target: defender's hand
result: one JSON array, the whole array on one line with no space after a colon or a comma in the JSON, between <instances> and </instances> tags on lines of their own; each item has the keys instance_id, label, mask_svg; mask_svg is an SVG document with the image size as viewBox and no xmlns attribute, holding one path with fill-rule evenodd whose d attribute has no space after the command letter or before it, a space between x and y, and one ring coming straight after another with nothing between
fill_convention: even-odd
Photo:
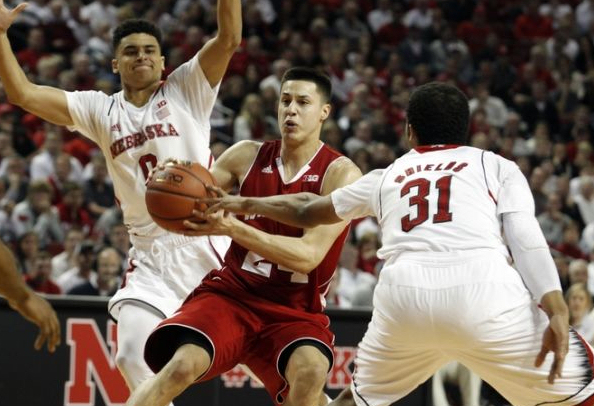
<instances>
[{"instance_id":1,"label":"defender's hand","mask_svg":"<svg viewBox=\"0 0 594 406\"><path fill-rule=\"evenodd\" d=\"M25 318L39 327L39 333L35 341L34 346L36 350L41 349L46 342L49 352L53 353L61 341L61 334L59 321L55 312L47 300L32 292L21 302L9 302L10 306Z\"/></svg>"},{"instance_id":2,"label":"defender's hand","mask_svg":"<svg viewBox=\"0 0 594 406\"><path fill-rule=\"evenodd\" d=\"M549 384L553 384L556 378L561 376L563 365L568 352L569 340L569 327L567 318L561 315L554 315L550 318L549 325L543 335L541 350L538 354L535 361L535 366L538 367L542 365L548 352L552 351L554 354L554 360L549 373L548 380Z\"/></svg>"},{"instance_id":3,"label":"defender's hand","mask_svg":"<svg viewBox=\"0 0 594 406\"><path fill-rule=\"evenodd\" d=\"M10 10L4 5L4 0L0 0L0 34L5 34L9 28L17 17L28 5L28 3L21 3L17 5L14 9Z\"/></svg>"}]
</instances>

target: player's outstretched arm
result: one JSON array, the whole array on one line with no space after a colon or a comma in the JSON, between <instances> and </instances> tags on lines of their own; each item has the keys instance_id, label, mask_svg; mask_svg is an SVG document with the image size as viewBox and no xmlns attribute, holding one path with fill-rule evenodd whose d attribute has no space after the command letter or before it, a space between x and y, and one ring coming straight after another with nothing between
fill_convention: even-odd
<instances>
[{"instance_id":1,"label":"player's outstretched arm","mask_svg":"<svg viewBox=\"0 0 594 406\"><path fill-rule=\"evenodd\" d=\"M61 90L45 86L39 86L30 82L19 65L9 43L7 32L14 19L26 8L27 4L23 2L11 10L5 7L4 1L0 0L0 79L5 89L9 102L16 105L45 120L58 125L72 125L73 122L69 112L65 93Z\"/></svg>"},{"instance_id":2,"label":"player's outstretched arm","mask_svg":"<svg viewBox=\"0 0 594 406\"><path fill-rule=\"evenodd\" d=\"M206 43L200 53L199 59L201 67L209 83L212 87L216 86L223 78L229 62L234 52L241 42L242 27L241 0L218 0L217 5L217 16L218 30L217 35Z\"/></svg>"},{"instance_id":3,"label":"player's outstretched arm","mask_svg":"<svg viewBox=\"0 0 594 406\"><path fill-rule=\"evenodd\" d=\"M17 311L25 318L38 326L40 331L34 345L37 350L41 349L46 341L49 352L54 352L56 347L60 344L61 339L60 326L55 312L47 301L35 293L27 286L15 267L12 255L6 246L0 242L0 294L6 297L11 307Z\"/></svg>"},{"instance_id":4,"label":"player's outstretched arm","mask_svg":"<svg viewBox=\"0 0 594 406\"><path fill-rule=\"evenodd\" d=\"M330 169L325 181L324 188L322 196L307 192L258 198L229 195L216 187L208 187L212 191L218 194L218 198L210 198L198 200L209 205L208 215L221 209L238 214L252 214L261 215L283 223L297 227L308 228L324 224L335 224L343 221L336 213L329 194L334 190L352 183L362 176L358 167L348 159L344 158L336 161Z\"/></svg>"},{"instance_id":5,"label":"player's outstretched arm","mask_svg":"<svg viewBox=\"0 0 594 406\"><path fill-rule=\"evenodd\" d=\"M329 168L322 187L322 192L326 196L314 198L315 194L301 194L312 199L306 206L313 208L311 212L306 211L310 217L318 216L324 220L323 213L328 212L328 216L334 216L332 221L326 221L310 222L314 225L324 224L316 227L310 227L304 224L311 221L293 222L294 225L304 229L303 235L299 237L291 237L269 234L240 221L232 216L224 215L222 210L207 215L203 217L208 223L185 222L189 235L221 234L230 236L234 241L251 251L270 261L278 264L287 269L300 273L307 274L321 262L336 239L349 223L339 218L334 211L331 199L328 194L337 189L353 182L361 176L359 168L351 161L345 158L337 161ZM288 195L287 204L264 204L258 207L262 208L261 213L267 217L284 222L287 217L294 216L294 219L299 219L299 209L297 204L292 205L296 209L293 213L287 209L287 205L294 201L296 195ZM222 158L215 166L221 164Z\"/></svg>"}]
</instances>

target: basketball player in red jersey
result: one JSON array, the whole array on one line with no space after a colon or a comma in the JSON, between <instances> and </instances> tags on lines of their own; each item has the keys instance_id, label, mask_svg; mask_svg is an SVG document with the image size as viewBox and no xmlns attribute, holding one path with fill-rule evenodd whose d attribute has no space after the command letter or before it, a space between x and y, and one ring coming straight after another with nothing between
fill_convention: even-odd
<instances>
[{"instance_id":1,"label":"basketball player in red jersey","mask_svg":"<svg viewBox=\"0 0 594 406\"><path fill-rule=\"evenodd\" d=\"M211 271L175 314L161 323L149 337L145 349L145 360L157 374L139 387L131 396L127 406L153 405L163 406L194 382L206 381L241 363L247 365L262 381L275 404L290 406L318 406L328 403L322 389L333 360L332 349L334 337L329 328L329 319L323 314L325 294L334 271L348 230L348 222L308 229L287 226L263 217L226 217L222 213L203 224L187 222L189 235L229 235L233 240L221 269ZM217 161L211 170L219 186L227 190L238 185L241 194L247 196L266 196L304 191L324 195L359 178L362 174L353 162L322 143L319 139L322 124L330 112L331 85L328 76L307 68L292 68L283 77L278 113L282 140L263 142L243 141L229 148Z\"/></svg>"}]
</instances>

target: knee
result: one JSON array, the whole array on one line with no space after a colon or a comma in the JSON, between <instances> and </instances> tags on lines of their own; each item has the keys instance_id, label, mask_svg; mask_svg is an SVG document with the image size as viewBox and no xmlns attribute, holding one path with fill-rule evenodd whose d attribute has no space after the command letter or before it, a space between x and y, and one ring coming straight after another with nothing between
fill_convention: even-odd
<instances>
[{"instance_id":1,"label":"knee","mask_svg":"<svg viewBox=\"0 0 594 406\"><path fill-rule=\"evenodd\" d=\"M169 361L162 371L168 381L187 386L193 383L199 376L201 372L197 362L191 359L184 359L176 357Z\"/></svg>"},{"instance_id":2,"label":"knee","mask_svg":"<svg viewBox=\"0 0 594 406\"><path fill-rule=\"evenodd\" d=\"M210 363L210 357L207 351L195 345L184 345L179 347L169 362L165 366L162 371L168 381L181 384L188 386L194 382L206 372Z\"/></svg>"},{"instance_id":3,"label":"knee","mask_svg":"<svg viewBox=\"0 0 594 406\"><path fill-rule=\"evenodd\" d=\"M132 371L148 369L144 360L143 356L142 351L136 348L130 348L130 346L123 346L119 347L115 357L115 362L117 366L120 370L125 372Z\"/></svg>"},{"instance_id":4,"label":"knee","mask_svg":"<svg viewBox=\"0 0 594 406\"><path fill-rule=\"evenodd\" d=\"M288 376L289 383L294 389L303 388L307 389L316 388L321 390L325 384L327 376L327 365L317 362L305 362L294 366L290 377Z\"/></svg>"}]
</instances>

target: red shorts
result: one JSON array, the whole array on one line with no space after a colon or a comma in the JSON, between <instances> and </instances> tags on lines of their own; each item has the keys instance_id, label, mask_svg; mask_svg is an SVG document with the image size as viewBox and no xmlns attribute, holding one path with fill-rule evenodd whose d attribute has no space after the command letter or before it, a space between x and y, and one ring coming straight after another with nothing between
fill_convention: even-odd
<instances>
[{"instance_id":1,"label":"red shorts","mask_svg":"<svg viewBox=\"0 0 594 406\"><path fill-rule=\"evenodd\" d=\"M212 362L208 370L196 382L209 380L231 369L240 363L246 365L259 377L275 403L282 404L288 392L288 384L284 377L284 371L279 369L279 361L288 359L288 354L283 354L283 350L296 348L291 344L304 340L311 340L316 346L324 351L332 367L334 335L330 330L328 317L323 314L314 314L296 310L254 297L250 299L242 298L241 302L222 294L202 290L189 297L179 310L172 317L161 322L148 339L145 348L145 360L154 372L159 371L173 355L174 351L184 342L176 341L176 336L187 334L191 330L202 334L212 345L213 352Z\"/></svg>"}]
</instances>

